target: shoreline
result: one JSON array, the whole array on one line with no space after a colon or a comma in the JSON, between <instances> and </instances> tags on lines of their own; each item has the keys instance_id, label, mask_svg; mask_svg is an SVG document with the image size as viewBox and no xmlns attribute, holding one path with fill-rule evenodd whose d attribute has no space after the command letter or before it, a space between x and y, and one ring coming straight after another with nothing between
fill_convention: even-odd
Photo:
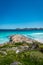
<instances>
[{"instance_id":1,"label":"shoreline","mask_svg":"<svg viewBox=\"0 0 43 65\"><path fill-rule=\"evenodd\" d=\"M25 38L32 40L30 41L35 41L40 43L43 44L43 40L41 39L36 38L34 39L31 38L23 35L15 34L17 35L15 35L8 36L10 37L13 36L11 37L18 35L17 36L20 36L21 36ZM2 45L6 43L9 43L9 41L7 41L3 43L0 43L0 45ZM16 38L18 41L18 38L20 39L19 42L20 40L21 42L22 38L21 39L18 37L17 39L17 37ZM24 40L26 43L25 39ZM10 39L9 38L9 40L10 40Z\"/></svg>"},{"instance_id":2,"label":"shoreline","mask_svg":"<svg viewBox=\"0 0 43 65\"><path fill-rule=\"evenodd\" d=\"M41 39L34 39L37 41L43 44L43 40Z\"/></svg>"}]
</instances>

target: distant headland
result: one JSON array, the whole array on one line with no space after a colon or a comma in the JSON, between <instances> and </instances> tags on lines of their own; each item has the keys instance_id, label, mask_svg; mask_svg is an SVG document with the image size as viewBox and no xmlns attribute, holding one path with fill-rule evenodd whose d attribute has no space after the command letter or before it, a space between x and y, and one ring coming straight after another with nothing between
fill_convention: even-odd
<instances>
[{"instance_id":1,"label":"distant headland","mask_svg":"<svg viewBox=\"0 0 43 65\"><path fill-rule=\"evenodd\" d=\"M21 30L19 31L23 30L25 31L25 30L29 31L27 30L43 30L43 28L15 28L13 29L0 29L0 31L3 30L1 31L6 30L17 30L15 31Z\"/></svg>"}]
</instances>

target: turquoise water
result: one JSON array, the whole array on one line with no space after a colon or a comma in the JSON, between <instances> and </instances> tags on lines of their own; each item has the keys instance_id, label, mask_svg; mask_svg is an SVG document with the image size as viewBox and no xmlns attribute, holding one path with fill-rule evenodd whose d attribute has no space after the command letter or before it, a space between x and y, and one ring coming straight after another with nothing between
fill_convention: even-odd
<instances>
[{"instance_id":1,"label":"turquoise water","mask_svg":"<svg viewBox=\"0 0 43 65\"><path fill-rule=\"evenodd\" d=\"M5 30L7 31L0 31L0 44L4 43L9 41L9 38L8 37L12 35L19 34L23 35L27 37L29 37L33 39L37 40L41 42L43 42L43 30L35 30L23 31L11 31Z\"/></svg>"}]
</instances>

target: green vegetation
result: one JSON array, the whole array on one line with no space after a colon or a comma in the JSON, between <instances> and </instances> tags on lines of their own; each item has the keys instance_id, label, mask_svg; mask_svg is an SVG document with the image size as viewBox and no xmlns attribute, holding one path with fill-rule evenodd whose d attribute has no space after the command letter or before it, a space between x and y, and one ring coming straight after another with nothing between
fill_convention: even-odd
<instances>
[{"instance_id":1,"label":"green vegetation","mask_svg":"<svg viewBox=\"0 0 43 65\"><path fill-rule=\"evenodd\" d=\"M25 44L27 43L13 43L11 44L5 44L1 46L0 47L0 65L9 65L14 62L16 62L16 61L21 63L23 65L43 65L43 53L41 51L40 53L40 48L43 48L43 45L38 43L38 47L39 46L37 50L37 48L35 49L30 49L32 46L32 44L27 44L29 43ZM15 50L11 48L16 48L17 46L17 48L21 46L29 46L29 50L23 51L19 53L16 53L16 50ZM37 44L37 42L34 42L34 44Z\"/></svg>"}]
</instances>

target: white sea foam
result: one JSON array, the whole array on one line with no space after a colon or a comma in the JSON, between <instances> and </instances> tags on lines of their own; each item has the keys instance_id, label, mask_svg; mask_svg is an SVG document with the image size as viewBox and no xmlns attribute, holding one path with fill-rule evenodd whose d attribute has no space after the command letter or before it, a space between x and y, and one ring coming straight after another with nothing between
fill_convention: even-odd
<instances>
[{"instance_id":1,"label":"white sea foam","mask_svg":"<svg viewBox=\"0 0 43 65\"><path fill-rule=\"evenodd\" d=\"M37 41L43 43L43 39L41 38L33 38Z\"/></svg>"},{"instance_id":2,"label":"white sea foam","mask_svg":"<svg viewBox=\"0 0 43 65\"><path fill-rule=\"evenodd\" d=\"M33 34L29 34L32 35L43 35L43 33L31 33Z\"/></svg>"},{"instance_id":3,"label":"white sea foam","mask_svg":"<svg viewBox=\"0 0 43 65\"><path fill-rule=\"evenodd\" d=\"M30 33L32 34L28 34L28 38L29 37L33 39L42 43L43 43L43 33Z\"/></svg>"}]
</instances>

